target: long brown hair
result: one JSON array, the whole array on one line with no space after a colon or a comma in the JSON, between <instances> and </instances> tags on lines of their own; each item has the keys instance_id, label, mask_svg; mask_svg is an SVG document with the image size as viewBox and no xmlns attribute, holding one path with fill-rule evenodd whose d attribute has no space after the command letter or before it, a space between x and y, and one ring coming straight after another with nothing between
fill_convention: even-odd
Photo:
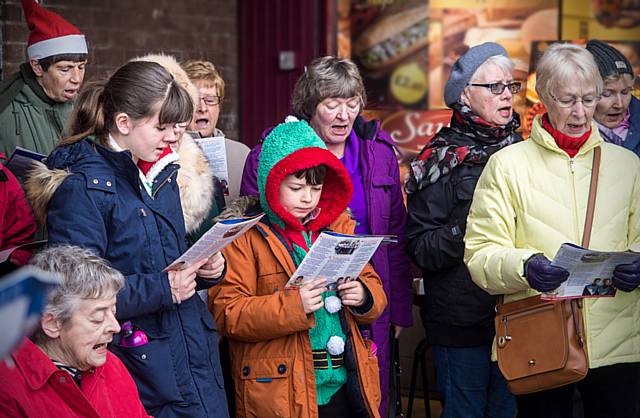
<instances>
[{"instance_id":1,"label":"long brown hair","mask_svg":"<svg viewBox=\"0 0 640 418\"><path fill-rule=\"evenodd\" d=\"M56 146L73 144L93 134L101 144L108 146L108 135L114 128L114 116L122 111L135 121L152 116L157 108L157 104L161 103L159 118L159 124L172 124L191 121L193 111L193 104L188 92L176 82L168 71L159 64L145 61L133 61L121 66L109 79L86 84L79 96L65 130L65 135Z\"/></svg>"}]
</instances>

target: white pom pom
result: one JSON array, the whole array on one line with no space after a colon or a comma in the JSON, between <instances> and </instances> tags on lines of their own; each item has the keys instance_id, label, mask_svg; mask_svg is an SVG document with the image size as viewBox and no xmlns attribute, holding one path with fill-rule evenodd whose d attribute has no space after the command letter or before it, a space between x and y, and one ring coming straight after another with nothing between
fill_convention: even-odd
<instances>
[{"instance_id":1,"label":"white pom pom","mask_svg":"<svg viewBox=\"0 0 640 418\"><path fill-rule=\"evenodd\" d=\"M328 342L327 343L327 349L330 354L335 356L341 354L345 351L344 350L345 343L342 337L338 336L331 336Z\"/></svg>"},{"instance_id":2,"label":"white pom pom","mask_svg":"<svg viewBox=\"0 0 640 418\"><path fill-rule=\"evenodd\" d=\"M285 119L285 123L296 122L300 121L299 120L298 118L292 115L288 115Z\"/></svg>"},{"instance_id":3,"label":"white pom pom","mask_svg":"<svg viewBox=\"0 0 640 418\"><path fill-rule=\"evenodd\" d=\"M337 297L332 295L325 298L324 304L325 308L328 312L332 314L337 312L341 309L342 305L341 299Z\"/></svg>"}]
</instances>

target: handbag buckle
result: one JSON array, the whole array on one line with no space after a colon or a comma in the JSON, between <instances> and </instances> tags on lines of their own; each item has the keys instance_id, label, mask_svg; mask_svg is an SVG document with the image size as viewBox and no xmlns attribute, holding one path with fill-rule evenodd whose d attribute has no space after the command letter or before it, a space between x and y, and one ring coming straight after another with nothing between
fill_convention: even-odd
<instances>
[{"instance_id":1,"label":"handbag buckle","mask_svg":"<svg viewBox=\"0 0 640 418\"><path fill-rule=\"evenodd\" d=\"M508 341L511 341L512 337L510 335L506 335L504 336L500 336L497 341L497 343L498 347L502 348L505 347Z\"/></svg>"}]
</instances>

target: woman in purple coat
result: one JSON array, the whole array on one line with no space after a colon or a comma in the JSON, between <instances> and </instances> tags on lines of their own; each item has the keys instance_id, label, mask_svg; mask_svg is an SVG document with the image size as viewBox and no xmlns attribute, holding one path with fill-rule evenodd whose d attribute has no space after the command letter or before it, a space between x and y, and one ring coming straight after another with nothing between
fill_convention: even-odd
<instances>
[{"instance_id":1,"label":"woman in purple coat","mask_svg":"<svg viewBox=\"0 0 640 418\"><path fill-rule=\"evenodd\" d=\"M389 338L391 327L396 338L404 327L412 326L412 312L411 277L408 259L404 251L406 215L399 177L399 171L393 143L388 133L380 129L380 121L367 121L360 114L366 102L366 96L362 79L355 64L349 60L328 56L314 60L297 82L294 88L292 103L295 116L307 121L325 143L328 149L341 160L347 169L353 182L354 194L349 206L357 223L356 234L390 234L398 236L398 242L390 245L382 245L373 256L372 263L382 282L389 302L387 308L372 328L372 337L378 348L382 401L380 409L381 417L386 417L390 376L390 361L391 357ZM240 195L257 195L257 170L261 147L259 143L249 154L245 163Z\"/></svg>"}]
</instances>

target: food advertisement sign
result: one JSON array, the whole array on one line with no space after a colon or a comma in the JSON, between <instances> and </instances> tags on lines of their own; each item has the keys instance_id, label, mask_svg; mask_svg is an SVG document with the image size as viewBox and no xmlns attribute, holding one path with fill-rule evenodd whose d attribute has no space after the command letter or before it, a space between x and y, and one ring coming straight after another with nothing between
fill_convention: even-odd
<instances>
[{"instance_id":1,"label":"food advertisement sign","mask_svg":"<svg viewBox=\"0 0 640 418\"><path fill-rule=\"evenodd\" d=\"M564 0L562 10L562 28L561 39L598 39L636 41L640 40L640 0Z\"/></svg>"},{"instance_id":2,"label":"food advertisement sign","mask_svg":"<svg viewBox=\"0 0 640 418\"><path fill-rule=\"evenodd\" d=\"M359 66L367 92L367 112L381 120L383 127L393 135L403 160L417 153L433 136L439 128L449 123L442 123L442 118L450 118L451 112L444 103L444 88L454 62L471 47L487 41L496 42L504 46L515 63L514 79L526 84L532 52L531 47L534 42L558 40L559 30L559 0L529 0L525 2L500 0L338 0L338 54L349 57ZM527 109L526 88L513 98L515 110L523 116Z\"/></svg>"},{"instance_id":3,"label":"food advertisement sign","mask_svg":"<svg viewBox=\"0 0 640 418\"><path fill-rule=\"evenodd\" d=\"M427 84L428 80L429 9L427 0L370 0L366 1L351 1L348 15L351 58L358 64L364 79L368 95L368 107L374 109L395 110L409 108L426 110L428 106Z\"/></svg>"}]
</instances>

